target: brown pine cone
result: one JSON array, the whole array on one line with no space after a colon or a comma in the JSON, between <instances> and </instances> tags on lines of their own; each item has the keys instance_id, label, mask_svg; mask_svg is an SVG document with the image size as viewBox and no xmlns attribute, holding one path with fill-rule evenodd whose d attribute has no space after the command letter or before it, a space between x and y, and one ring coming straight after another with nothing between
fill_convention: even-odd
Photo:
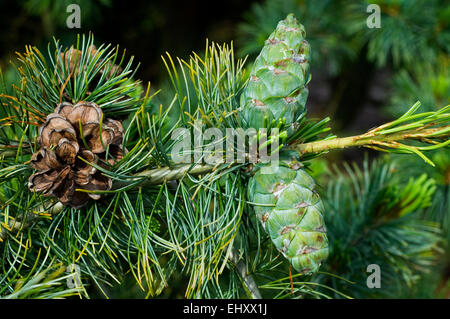
<instances>
[{"instance_id":1,"label":"brown pine cone","mask_svg":"<svg viewBox=\"0 0 450 319\"><path fill-rule=\"evenodd\" d=\"M29 190L41 192L46 196L57 197L63 204L78 208L83 206L91 199L97 200L101 197L99 194L76 191L76 189L83 189L91 191L111 189L112 185L111 179L103 175L94 167L85 162L92 163L105 168L108 164L112 165L123 157L122 145L123 137L123 127L119 121L103 118L103 111L93 102L80 102L75 105L65 102L58 106L52 114L48 115L45 124L40 127L38 140L39 150L31 156L31 166L39 171L29 177ZM99 125L102 121L101 131Z\"/></svg>"}]
</instances>

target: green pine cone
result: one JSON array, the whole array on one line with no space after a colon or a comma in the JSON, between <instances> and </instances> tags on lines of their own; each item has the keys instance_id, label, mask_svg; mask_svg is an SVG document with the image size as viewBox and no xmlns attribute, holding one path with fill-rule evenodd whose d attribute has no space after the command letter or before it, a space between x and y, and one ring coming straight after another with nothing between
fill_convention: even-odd
<instances>
[{"instance_id":1,"label":"green pine cone","mask_svg":"<svg viewBox=\"0 0 450 319\"><path fill-rule=\"evenodd\" d=\"M295 270L304 274L316 272L328 255L328 241L323 217L324 207L319 195L314 191L315 183L311 176L305 172L295 160L281 160L278 166L264 168L272 170L263 175L260 169L250 180L248 188L249 200L255 204L254 209L257 216L276 247L289 261Z\"/></svg>"},{"instance_id":2,"label":"green pine cone","mask_svg":"<svg viewBox=\"0 0 450 319\"><path fill-rule=\"evenodd\" d=\"M310 79L309 70L310 46L306 40L304 27L297 20L291 13L285 20L280 21L277 27L267 40L260 54L256 59L251 71L248 86L241 96L242 113L245 125L258 129L264 127L264 117L270 124L273 120L277 122L284 119L288 125L294 123L305 111L305 106L308 93L306 86Z\"/></svg>"}]
</instances>

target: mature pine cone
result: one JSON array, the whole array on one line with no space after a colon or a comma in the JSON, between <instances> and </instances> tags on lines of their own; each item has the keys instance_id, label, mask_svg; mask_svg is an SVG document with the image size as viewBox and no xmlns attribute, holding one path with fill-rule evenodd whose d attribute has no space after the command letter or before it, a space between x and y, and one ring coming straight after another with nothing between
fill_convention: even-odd
<instances>
[{"instance_id":1,"label":"mature pine cone","mask_svg":"<svg viewBox=\"0 0 450 319\"><path fill-rule=\"evenodd\" d=\"M29 190L41 192L46 196L55 196L64 204L77 208L84 206L90 198L97 200L101 197L99 194L76 191L77 188L92 191L111 189L112 183L111 179L103 175L94 167L85 162L94 163L102 167L112 165L123 157L122 145L123 135L123 127L119 121L103 118L103 111L93 102L80 102L75 105L65 102L58 106L52 114L48 115L45 123L40 128L38 140L39 150L31 156L31 166L39 171L29 177Z\"/></svg>"}]
</instances>

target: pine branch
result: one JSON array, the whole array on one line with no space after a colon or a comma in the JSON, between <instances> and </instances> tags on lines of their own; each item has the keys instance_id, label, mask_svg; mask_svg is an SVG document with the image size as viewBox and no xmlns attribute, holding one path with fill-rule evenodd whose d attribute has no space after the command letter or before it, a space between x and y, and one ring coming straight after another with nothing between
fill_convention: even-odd
<instances>
[{"instance_id":1,"label":"pine branch","mask_svg":"<svg viewBox=\"0 0 450 319\"><path fill-rule=\"evenodd\" d=\"M138 178L137 185L143 186L148 185L158 185L168 181L176 180L180 179L188 174L195 175L199 175L211 172L215 170L216 166L205 164L198 164L194 165L190 164L181 164L171 167L164 167L147 170L141 172L134 175L133 174L133 178ZM119 182L114 184L114 189L118 189L129 186L131 184L124 182Z\"/></svg>"},{"instance_id":2,"label":"pine branch","mask_svg":"<svg viewBox=\"0 0 450 319\"><path fill-rule=\"evenodd\" d=\"M297 151L301 155L324 152L334 149L342 149L350 147L359 147L361 146L375 149L379 151L407 153L414 153L421 157L424 161L433 166L435 164L425 156L422 151L427 151L436 149L446 147L450 144L450 113L445 113L450 109L449 105L435 112L429 112L414 114L421 104L417 102L403 116L396 120L385 124L371 130L361 135L317 141L301 144L295 143L290 146L290 148ZM412 140L416 144L409 144Z\"/></svg>"},{"instance_id":3,"label":"pine branch","mask_svg":"<svg viewBox=\"0 0 450 319\"><path fill-rule=\"evenodd\" d=\"M449 138L450 134L450 114L446 112L450 109L450 105L435 112L429 112L414 114L421 104L417 102L411 109L398 119L375 128L361 135L339 138L334 138L304 143L294 142L288 148L296 151L302 156L320 153L336 149L342 149L352 147L365 147L388 152L415 153L430 165L434 166L433 162L421 152L446 147L450 144ZM133 188L137 186L158 185L173 180L179 180L187 175L201 175L229 168L237 163L220 166L224 162L220 162L216 165L200 164L180 164L175 166L156 168L140 172L131 176L130 180L122 180L114 182L114 190ZM0 226L0 241L5 239L8 231L16 232L31 225L35 219L39 217L39 213L26 215L22 221L12 220L6 225ZM50 210L51 214L57 213L63 209L62 203L58 203ZM16 151L8 150L0 152L0 156L16 156ZM422 145L410 145L405 143L412 141L418 142ZM47 211L48 207L42 207L42 211ZM424 144L429 146L421 146Z\"/></svg>"},{"instance_id":4,"label":"pine branch","mask_svg":"<svg viewBox=\"0 0 450 319\"><path fill-rule=\"evenodd\" d=\"M431 265L437 262L437 258L442 251L442 238L439 224L417 216L430 206L436 187L436 182L425 174L417 178L412 177L406 182L401 182L397 173L399 168L391 158L381 159L369 162L367 157L360 168L356 163L350 164L344 163L342 169L335 164L328 174L325 205L327 213L325 217L327 223L334 225L328 229L332 252L324 268L324 272L336 274L355 283L351 285L320 276L319 282L328 285L341 292L357 298L402 296L410 292L415 282L429 270ZM378 264L383 271L386 289L370 289L364 284L367 277L366 268L369 263Z\"/></svg>"},{"instance_id":5,"label":"pine branch","mask_svg":"<svg viewBox=\"0 0 450 319\"><path fill-rule=\"evenodd\" d=\"M439 136L440 137L448 137L450 134L446 133L441 133L445 130L449 132L450 124L443 127L429 129L425 129L421 131L413 130L404 131L399 133L383 135L372 131L359 135L314 142L302 144L298 144L293 147L296 150L302 155L304 154L317 153L334 149L342 149L350 147L356 147L361 146L370 148L379 146L389 148L401 150L405 145L400 144L399 141L408 140L412 140L425 141L426 138ZM412 147L418 150L421 148ZM444 144L449 145L448 141ZM408 146L405 150L409 150Z\"/></svg>"},{"instance_id":6,"label":"pine branch","mask_svg":"<svg viewBox=\"0 0 450 319\"><path fill-rule=\"evenodd\" d=\"M21 254L16 255L17 259L5 273L0 275L0 299L57 299L69 297L77 295L80 297L84 290L82 287L67 287L67 281L73 279L74 273L67 273L67 265L63 262L59 262L51 258L49 248L45 252L39 248L39 253L35 255L35 259L31 261L33 266L28 272L20 272L20 269L24 266L23 259L19 262L19 258L25 258L31 247L26 247ZM19 263L14 265L15 262Z\"/></svg>"},{"instance_id":7,"label":"pine branch","mask_svg":"<svg viewBox=\"0 0 450 319\"><path fill-rule=\"evenodd\" d=\"M450 113L445 113L450 109L450 105L435 112L429 112L414 114L421 104L417 102L408 112L398 119L380 126L360 135L340 138L334 138L304 143L293 142L289 148L296 151L302 156L319 153L336 149L342 149L350 147L363 147L372 148L382 151L393 152L414 153L418 155L431 165L434 165L432 161L427 158L422 151L426 151L446 147L450 144L449 138L450 134ZM187 174L199 175L208 173L219 169L220 162L216 165L190 164L181 164L171 168L165 167L148 170L136 174L135 177L141 177L137 184L149 185L159 184L165 181L180 179ZM421 145L410 145L405 143L413 141L421 143ZM116 189L128 185L122 182L117 184ZM231 162L227 167L232 166ZM302 139L300 136L298 140Z\"/></svg>"}]
</instances>

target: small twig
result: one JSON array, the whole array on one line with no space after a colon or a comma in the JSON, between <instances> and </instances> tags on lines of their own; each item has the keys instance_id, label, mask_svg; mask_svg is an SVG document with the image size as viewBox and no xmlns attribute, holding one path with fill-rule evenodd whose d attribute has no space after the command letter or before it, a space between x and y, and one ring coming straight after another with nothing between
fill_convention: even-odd
<instances>
[{"instance_id":1,"label":"small twig","mask_svg":"<svg viewBox=\"0 0 450 319\"><path fill-rule=\"evenodd\" d=\"M58 202L52 206L50 205L46 207L44 206L39 207L34 213L28 212L23 217L20 221L15 219L9 219L7 225L0 225L0 242L4 240L7 237L8 233L17 232L32 225L32 223L44 213L48 215L55 215L62 211L64 207L63 203Z\"/></svg>"},{"instance_id":2,"label":"small twig","mask_svg":"<svg viewBox=\"0 0 450 319\"><path fill-rule=\"evenodd\" d=\"M240 259L238 254L236 251L232 250L230 256L233 263L234 263L239 274L242 279L245 286L247 288L251 295L253 299L262 299L262 297L257 285L253 277L247 272L247 268L245 263L241 260Z\"/></svg>"},{"instance_id":3,"label":"small twig","mask_svg":"<svg viewBox=\"0 0 450 319\"><path fill-rule=\"evenodd\" d=\"M397 133L382 135L384 134L368 134L368 133L360 135L313 142L301 144L293 144L290 148L298 151L300 155L315 153L318 153L335 149L342 149L352 147L369 147L383 143L387 144L399 141L422 138L423 139L433 135L434 133L450 127L450 125L437 128L432 128L421 130L410 130ZM448 138L449 134L441 136L444 138Z\"/></svg>"}]
</instances>

